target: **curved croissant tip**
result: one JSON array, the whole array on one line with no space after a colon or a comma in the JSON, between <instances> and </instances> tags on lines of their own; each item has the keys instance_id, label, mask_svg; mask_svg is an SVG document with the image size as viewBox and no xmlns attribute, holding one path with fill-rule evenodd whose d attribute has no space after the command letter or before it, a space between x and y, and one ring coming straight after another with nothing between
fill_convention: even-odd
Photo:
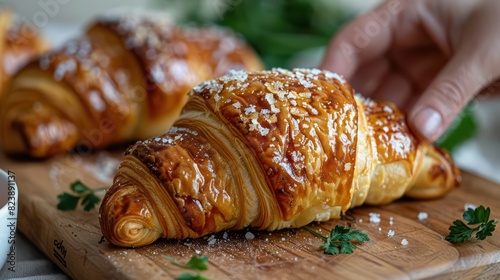
<instances>
[{"instance_id":1,"label":"curved croissant tip","mask_svg":"<svg viewBox=\"0 0 500 280\"><path fill-rule=\"evenodd\" d=\"M108 242L121 247L136 247L151 244L161 237L162 231L160 226L151 210L150 204L147 201L140 193L134 192L129 192L126 190L120 190L116 192L108 192L100 209L99 220L101 227L101 231Z\"/></svg>"},{"instance_id":2,"label":"curved croissant tip","mask_svg":"<svg viewBox=\"0 0 500 280\"><path fill-rule=\"evenodd\" d=\"M143 217L135 215L123 216L125 217L120 218L113 223L109 225L112 231L110 237L105 236L108 241L118 246L127 247L137 247L147 245L152 243L161 237L161 232L157 230L148 223Z\"/></svg>"}]
</instances>

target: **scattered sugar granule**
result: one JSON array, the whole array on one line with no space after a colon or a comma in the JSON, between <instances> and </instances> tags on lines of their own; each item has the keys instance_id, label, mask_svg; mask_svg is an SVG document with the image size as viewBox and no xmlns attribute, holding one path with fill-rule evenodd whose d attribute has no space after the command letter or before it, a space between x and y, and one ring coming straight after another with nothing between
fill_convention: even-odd
<instances>
[{"instance_id":1,"label":"scattered sugar granule","mask_svg":"<svg viewBox=\"0 0 500 280\"><path fill-rule=\"evenodd\" d=\"M282 237L282 241L285 241L287 239L284 237Z\"/></svg>"},{"instance_id":2,"label":"scattered sugar granule","mask_svg":"<svg viewBox=\"0 0 500 280\"><path fill-rule=\"evenodd\" d=\"M228 239L228 233L226 232L224 232L222 238L224 239Z\"/></svg>"},{"instance_id":3,"label":"scattered sugar granule","mask_svg":"<svg viewBox=\"0 0 500 280\"><path fill-rule=\"evenodd\" d=\"M381 226L380 228L379 226L378 231L381 232L382 230Z\"/></svg>"},{"instance_id":4,"label":"scattered sugar granule","mask_svg":"<svg viewBox=\"0 0 500 280\"><path fill-rule=\"evenodd\" d=\"M245 235L245 238L249 240L254 239L255 237L255 235L253 233L249 232L248 231Z\"/></svg>"},{"instance_id":5,"label":"scattered sugar granule","mask_svg":"<svg viewBox=\"0 0 500 280\"><path fill-rule=\"evenodd\" d=\"M389 230L387 234L388 237L390 237L394 236L395 233L394 230Z\"/></svg>"},{"instance_id":6,"label":"scattered sugar granule","mask_svg":"<svg viewBox=\"0 0 500 280\"><path fill-rule=\"evenodd\" d=\"M475 204L469 203L465 203L464 208L465 212L466 211L469 209L475 210L477 207Z\"/></svg>"},{"instance_id":7,"label":"scattered sugar granule","mask_svg":"<svg viewBox=\"0 0 500 280\"><path fill-rule=\"evenodd\" d=\"M408 245L408 243L407 239L403 239L401 242L401 245L406 246Z\"/></svg>"},{"instance_id":8,"label":"scattered sugar granule","mask_svg":"<svg viewBox=\"0 0 500 280\"><path fill-rule=\"evenodd\" d=\"M364 220L360 218L358 221L360 223L364 222L362 221Z\"/></svg>"},{"instance_id":9,"label":"scattered sugar granule","mask_svg":"<svg viewBox=\"0 0 500 280\"><path fill-rule=\"evenodd\" d=\"M269 242L269 239L267 238L266 237L265 242Z\"/></svg>"},{"instance_id":10,"label":"scattered sugar granule","mask_svg":"<svg viewBox=\"0 0 500 280\"><path fill-rule=\"evenodd\" d=\"M422 221L427 219L428 217L428 213L426 212L419 212L418 217L419 220Z\"/></svg>"},{"instance_id":11,"label":"scattered sugar granule","mask_svg":"<svg viewBox=\"0 0 500 280\"><path fill-rule=\"evenodd\" d=\"M391 216L389 219L389 224L392 226L394 222L394 218Z\"/></svg>"},{"instance_id":12,"label":"scattered sugar granule","mask_svg":"<svg viewBox=\"0 0 500 280\"><path fill-rule=\"evenodd\" d=\"M214 239L210 239L208 242L208 245L215 245L217 239L213 238Z\"/></svg>"},{"instance_id":13,"label":"scattered sugar granule","mask_svg":"<svg viewBox=\"0 0 500 280\"><path fill-rule=\"evenodd\" d=\"M201 252L200 250L195 250L195 253L199 255Z\"/></svg>"},{"instance_id":14,"label":"scattered sugar granule","mask_svg":"<svg viewBox=\"0 0 500 280\"><path fill-rule=\"evenodd\" d=\"M380 218L380 214L378 213L369 213L370 218L370 222L373 223L378 223L376 224L380 223L381 219Z\"/></svg>"},{"instance_id":15,"label":"scattered sugar granule","mask_svg":"<svg viewBox=\"0 0 500 280\"><path fill-rule=\"evenodd\" d=\"M389 113L393 113L393 112L392 108L388 106L384 106L383 109L384 112Z\"/></svg>"}]
</instances>

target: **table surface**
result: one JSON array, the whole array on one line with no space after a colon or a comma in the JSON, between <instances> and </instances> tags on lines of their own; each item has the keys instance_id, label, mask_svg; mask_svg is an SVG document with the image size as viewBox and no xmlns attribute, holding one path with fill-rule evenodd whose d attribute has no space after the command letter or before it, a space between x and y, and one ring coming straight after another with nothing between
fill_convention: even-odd
<instances>
[{"instance_id":1,"label":"table surface","mask_svg":"<svg viewBox=\"0 0 500 280\"><path fill-rule=\"evenodd\" d=\"M462 186L441 199L425 201L402 200L382 207L361 207L353 210L354 219L350 221L332 221L312 226L325 234L337 224L351 225L368 233L372 241L362 245L351 255L332 256L323 254L319 248L323 241L302 229L281 231L270 233L250 230L256 238L250 240L245 237L246 231L228 232L225 239L223 233L214 235L215 245L204 238L186 241L162 240L150 246L134 249L117 248L105 242L100 242L101 237L96 210L89 212L81 210L63 212L56 209L57 195L63 191L68 191L70 183L77 179L83 180L92 188L102 187L113 173L113 168L106 168L119 162L120 156L97 154L72 163L69 156L61 156L44 162L30 162L14 161L0 156L0 168L14 170L19 188L19 230L29 238L47 256L72 278L87 279L102 277L121 279L131 278L173 278L184 272L162 256L171 256L185 263L193 253L209 256L209 270L204 275L213 279L268 277L288 277L304 279L319 275L326 276L394 278L452 277L463 274L471 276L488 276L497 274L500 261L500 233L494 232L493 236L484 241L455 245L443 240L452 221L461 217L465 202L492 207L492 218L500 219L500 185L465 172ZM57 256L55 242L64 243L64 257ZM369 215L376 212L380 214L380 223L370 222ZM419 221L417 217L420 212L428 212L429 219ZM388 234L389 230L395 231L393 237ZM401 244L404 238L408 241L408 245ZM363 270L355 269L363 266Z\"/></svg>"}]
</instances>

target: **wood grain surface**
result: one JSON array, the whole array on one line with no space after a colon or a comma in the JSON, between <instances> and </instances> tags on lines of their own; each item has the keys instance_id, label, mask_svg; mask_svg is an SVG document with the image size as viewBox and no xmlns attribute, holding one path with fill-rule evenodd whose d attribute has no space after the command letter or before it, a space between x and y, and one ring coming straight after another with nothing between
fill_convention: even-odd
<instances>
[{"instance_id":1,"label":"wood grain surface","mask_svg":"<svg viewBox=\"0 0 500 280\"><path fill-rule=\"evenodd\" d=\"M108 186L121 155L100 152L86 156L65 155L46 161L17 161L0 154L0 168L15 172L19 191L19 230L24 234L70 277L77 279L172 279L188 271L175 265L163 256L170 256L184 263L194 254L205 255L209 257L208 270L201 274L211 279L416 279L432 277L436 279L493 277L500 274L500 229L484 241L473 241L462 244L451 244L444 239L453 220L460 219L466 203L491 207L491 218L500 219L500 186L477 176L463 172L463 184L441 200L419 201L403 199L387 206L377 207L358 207L349 214L350 220L335 220L311 226L326 235L337 223L366 231L372 240L363 244L351 255L325 255L319 248L323 241L303 229L277 231L273 233L248 230L215 234L213 237L182 241L172 240L162 240L150 246L132 249L117 248L102 240L98 222L98 209L87 212L80 209L68 212L57 211L57 195L69 189L69 183L79 179L93 188ZM381 223L370 223L370 213L380 213ZM419 212L426 212L429 217L424 220L418 220ZM250 240L244 236L249 231L256 237ZM394 236L388 236L389 229L394 231ZM408 241L407 245L400 244L404 238Z\"/></svg>"}]
</instances>

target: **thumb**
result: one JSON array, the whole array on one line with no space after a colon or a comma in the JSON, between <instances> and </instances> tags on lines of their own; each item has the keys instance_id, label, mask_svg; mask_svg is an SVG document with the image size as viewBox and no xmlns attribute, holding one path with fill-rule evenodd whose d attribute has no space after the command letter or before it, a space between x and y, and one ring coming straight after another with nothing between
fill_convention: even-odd
<instances>
[{"instance_id":1,"label":"thumb","mask_svg":"<svg viewBox=\"0 0 500 280\"><path fill-rule=\"evenodd\" d=\"M491 74L485 73L484 70L474 58L460 55L455 55L452 59L441 71L417 101L411 110L409 116L410 125L414 128L424 137L433 142L439 138L458 115L467 103L482 89L492 82Z\"/></svg>"}]
</instances>

